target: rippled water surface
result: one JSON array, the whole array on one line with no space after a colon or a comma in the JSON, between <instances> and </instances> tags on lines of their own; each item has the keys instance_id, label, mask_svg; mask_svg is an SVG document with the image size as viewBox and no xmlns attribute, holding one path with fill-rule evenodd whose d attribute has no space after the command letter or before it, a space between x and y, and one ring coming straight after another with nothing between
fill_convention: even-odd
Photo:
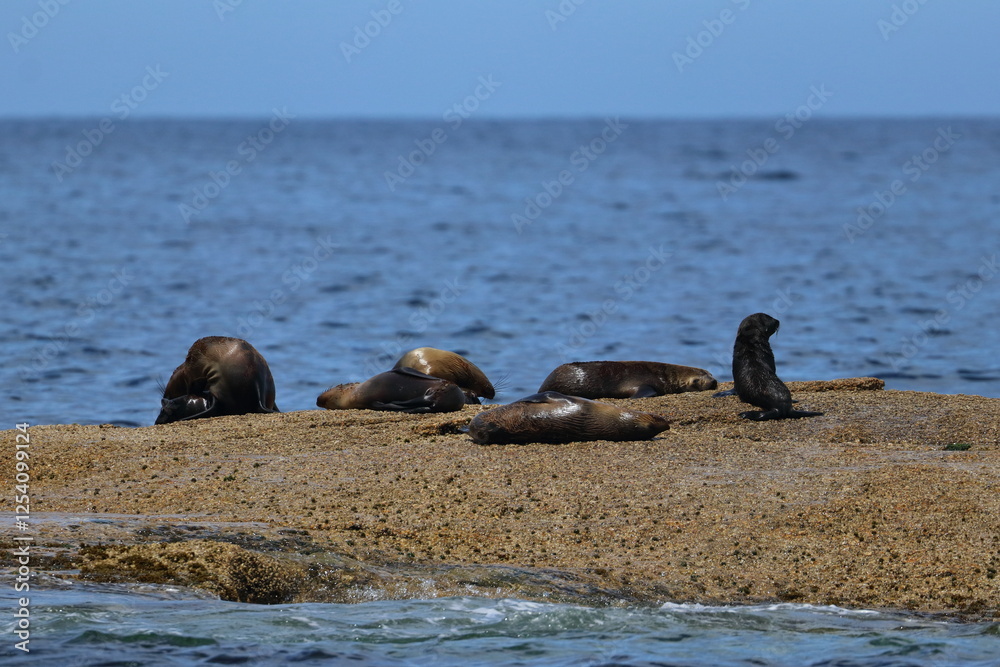
<instances>
[{"instance_id":1,"label":"rippled water surface","mask_svg":"<svg viewBox=\"0 0 1000 667\"><path fill-rule=\"evenodd\" d=\"M743 316L760 310L776 315L784 325L774 344L781 377L787 380L877 375L891 387L1000 396L1000 339L994 334L1000 291L992 273L1000 239L1000 122L968 120L813 121L797 129L764 121L654 122L595 120L447 124L408 122L324 122L293 119L277 133L268 134L269 120L222 122L138 122L120 125L89 151L85 135L98 120L0 122L0 225L0 266L9 300L0 335L6 355L0 392L14 419L42 423L151 423L158 410L158 388L199 336L232 335L249 339L270 361L282 410L310 409L325 387L383 371L405 349L425 344L464 352L493 378L507 377L503 401L533 392L551 368L573 359L651 359L704 367L726 380L735 328ZM447 137L429 157L413 151L438 127Z\"/></svg>"},{"instance_id":2,"label":"rippled water surface","mask_svg":"<svg viewBox=\"0 0 1000 667\"><path fill-rule=\"evenodd\" d=\"M319 604L260 606L192 598L153 587L132 588L78 584L69 588L36 593L33 612L38 631L31 637L30 650L17 664L100 664L131 665L246 664L470 665L475 664L610 665L920 667L993 667L1000 635L997 624L957 624L938 619L792 604L746 607L704 607L697 605L666 605L661 608L591 608L572 605L468 598L363 603L355 605Z\"/></svg>"}]
</instances>

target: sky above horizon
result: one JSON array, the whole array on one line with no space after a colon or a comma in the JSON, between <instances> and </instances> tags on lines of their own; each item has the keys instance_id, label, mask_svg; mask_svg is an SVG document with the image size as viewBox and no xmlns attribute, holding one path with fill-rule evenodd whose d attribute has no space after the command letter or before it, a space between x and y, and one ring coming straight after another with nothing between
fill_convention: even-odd
<instances>
[{"instance_id":1,"label":"sky above horizon","mask_svg":"<svg viewBox=\"0 0 1000 667\"><path fill-rule=\"evenodd\" d=\"M261 0L5 0L0 7L2 35L0 116L188 117L269 116L277 108L299 117L401 117L440 118L450 112L472 117L560 117L622 115L633 117L725 117L782 116L804 106L829 116L994 116L999 115L1000 3L987 0L820 1L706 0L701 2L566 0L387 0L268 2Z\"/></svg>"}]
</instances>

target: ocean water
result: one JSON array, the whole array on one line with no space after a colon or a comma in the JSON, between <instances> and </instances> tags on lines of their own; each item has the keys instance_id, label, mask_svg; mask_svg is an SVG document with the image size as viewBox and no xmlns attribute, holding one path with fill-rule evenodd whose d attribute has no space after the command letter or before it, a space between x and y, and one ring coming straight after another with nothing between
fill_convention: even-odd
<instances>
[{"instance_id":1,"label":"ocean water","mask_svg":"<svg viewBox=\"0 0 1000 667\"><path fill-rule=\"evenodd\" d=\"M0 325L0 397L7 422L150 425L158 412L160 388L197 337L226 334L247 339L269 360L282 410L314 409L316 396L328 387L384 371L406 349L426 345L463 352L501 386L498 403L532 393L556 364L584 359L648 359L703 367L727 381L735 327L748 314L764 310L783 322L773 345L783 380L807 380L869 375L885 378L889 388L1000 396L999 312L1000 120L972 119L642 121L633 119L447 122L321 121L295 118L294 111L256 120L112 122L112 131L99 119L0 121L0 272L9 302ZM592 608L511 600L435 599L340 605L247 606L152 590L74 585L33 595L33 661L42 664L177 664L261 662L315 664L331 659L361 664L994 665L998 654L997 625L960 624L924 617L788 605L746 608Z\"/></svg>"},{"instance_id":2,"label":"ocean water","mask_svg":"<svg viewBox=\"0 0 1000 667\"><path fill-rule=\"evenodd\" d=\"M154 666L203 664L506 665L612 665L846 667L995 667L1000 643L1000 625L993 623L955 623L935 618L794 604L736 607L667 604L648 608L591 607L510 599L452 598L343 604L251 605L191 597L166 588L79 584L70 587L34 594L33 621L37 626L25 654L13 649L1 664L133 665Z\"/></svg>"},{"instance_id":3,"label":"ocean water","mask_svg":"<svg viewBox=\"0 0 1000 667\"><path fill-rule=\"evenodd\" d=\"M875 375L893 388L1000 396L1000 338L993 333L1000 300L996 263L1000 242L1000 120L809 120L796 128L782 120L693 122L610 119L531 122L324 122L276 116L255 121L134 121L101 133L101 119L0 121L0 269L9 303L0 330L6 362L0 372L0 394L13 422L147 424L158 414L159 389L195 339L208 335L234 335L250 340L268 359L282 410L313 409L317 395L333 384L364 379L391 366L401 352L421 344L460 351L505 386L498 402L532 393L552 368L568 360L649 359L707 368L721 380L729 379L732 342L740 319L753 312L766 311L783 321L773 345L783 380Z\"/></svg>"}]
</instances>

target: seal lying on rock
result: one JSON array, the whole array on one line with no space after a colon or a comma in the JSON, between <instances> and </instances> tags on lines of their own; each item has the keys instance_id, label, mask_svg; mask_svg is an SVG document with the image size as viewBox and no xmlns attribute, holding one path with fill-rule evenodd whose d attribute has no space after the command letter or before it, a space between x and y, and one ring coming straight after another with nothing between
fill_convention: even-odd
<instances>
[{"instance_id":1,"label":"seal lying on rock","mask_svg":"<svg viewBox=\"0 0 1000 667\"><path fill-rule=\"evenodd\" d=\"M487 377L478 367L462 356L456 353L429 347L422 347L411 350L403 355L394 365L394 369L408 367L427 375L447 380L458 385L463 390L468 404L480 404L480 396L492 400L495 396L495 389Z\"/></svg>"},{"instance_id":2,"label":"seal lying on rock","mask_svg":"<svg viewBox=\"0 0 1000 667\"><path fill-rule=\"evenodd\" d=\"M717 388L717 381L709 372L698 368L648 361L590 361L563 364L551 372L539 388L539 392L552 391L587 398L637 398L713 389Z\"/></svg>"},{"instance_id":3,"label":"seal lying on rock","mask_svg":"<svg viewBox=\"0 0 1000 667\"><path fill-rule=\"evenodd\" d=\"M762 411L749 411L740 413L741 417L758 421L777 419L819 416L824 413L818 412L793 410L791 394L787 387L777 376L774 356L769 343L770 336L777 332L780 324L778 320L764 313L756 313L745 318L739 326L733 353L733 373L736 393L743 402L762 408Z\"/></svg>"},{"instance_id":4,"label":"seal lying on rock","mask_svg":"<svg viewBox=\"0 0 1000 667\"><path fill-rule=\"evenodd\" d=\"M407 412L412 413L445 412L461 410L466 401L466 396L459 386L447 380L425 374L408 367L401 367L374 376L365 382L343 384L330 388L317 398L317 406L328 409L364 409Z\"/></svg>"},{"instance_id":5,"label":"seal lying on rock","mask_svg":"<svg viewBox=\"0 0 1000 667\"><path fill-rule=\"evenodd\" d=\"M508 405L480 412L469 424L468 433L477 444L561 443L599 440L622 441L650 439L669 428L669 420L659 415L638 411L621 409L616 406L553 391L530 395Z\"/></svg>"},{"instance_id":6,"label":"seal lying on rock","mask_svg":"<svg viewBox=\"0 0 1000 667\"><path fill-rule=\"evenodd\" d=\"M155 423L160 424L183 420L216 416L280 412L276 406L274 381L266 361L249 342L238 338L214 336L199 339L190 348L184 362L175 369L164 389L160 413Z\"/></svg>"}]
</instances>

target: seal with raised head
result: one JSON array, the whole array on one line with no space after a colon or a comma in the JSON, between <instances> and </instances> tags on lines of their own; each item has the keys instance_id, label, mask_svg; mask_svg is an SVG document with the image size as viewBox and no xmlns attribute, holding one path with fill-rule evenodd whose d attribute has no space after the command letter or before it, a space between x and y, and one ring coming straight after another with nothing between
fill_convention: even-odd
<instances>
[{"instance_id":1,"label":"seal with raised head","mask_svg":"<svg viewBox=\"0 0 1000 667\"><path fill-rule=\"evenodd\" d=\"M562 443L601 440L626 441L650 439L669 428L669 421L663 416L645 412L621 409L613 405L553 391L547 391L528 396L510 404L481 412L474 417L468 427L468 433L477 444L489 444Z\"/></svg>"},{"instance_id":2,"label":"seal with raised head","mask_svg":"<svg viewBox=\"0 0 1000 667\"><path fill-rule=\"evenodd\" d=\"M539 388L539 392L552 391L587 398L637 398L713 389L717 388L717 381L708 371L692 367L647 361L589 361L562 364L550 373Z\"/></svg>"},{"instance_id":3,"label":"seal with raised head","mask_svg":"<svg viewBox=\"0 0 1000 667\"><path fill-rule=\"evenodd\" d=\"M176 421L215 416L279 412L275 402L275 386L268 364L260 353L247 341L237 338L212 336L199 339L191 346L183 363L174 370L164 389L160 413L155 423L160 424Z\"/></svg>"},{"instance_id":4,"label":"seal with raised head","mask_svg":"<svg viewBox=\"0 0 1000 667\"><path fill-rule=\"evenodd\" d=\"M364 382L337 385L322 393L317 399L317 406L328 409L364 409L418 413L459 411L465 405L466 397L461 388L451 381L425 374L408 367L401 367L376 375Z\"/></svg>"},{"instance_id":5,"label":"seal with raised head","mask_svg":"<svg viewBox=\"0 0 1000 667\"><path fill-rule=\"evenodd\" d=\"M748 411L740 413L741 417L757 421L777 419L821 416L822 412L792 410L793 401L789 390L776 374L775 360L769 341L770 336L777 332L780 325L778 320L764 313L756 313L745 318L739 326L734 346L732 367L736 393L743 402L763 409L759 411Z\"/></svg>"},{"instance_id":6,"label":"seal with raised head","mask_svg":"<svg viewBox=\"0 0 1000 667\"><path fill-rule=\"evenodd\" d=\"M456 384L463 390L468 404L480 404L480 396L492 400L495 396L495 389L484 373L476 366L464 357L456 353L429 347L420 347L407 352L394 364L394 369L409 367L427 375L447 380Z\"/></svg>"}]
</instances>

